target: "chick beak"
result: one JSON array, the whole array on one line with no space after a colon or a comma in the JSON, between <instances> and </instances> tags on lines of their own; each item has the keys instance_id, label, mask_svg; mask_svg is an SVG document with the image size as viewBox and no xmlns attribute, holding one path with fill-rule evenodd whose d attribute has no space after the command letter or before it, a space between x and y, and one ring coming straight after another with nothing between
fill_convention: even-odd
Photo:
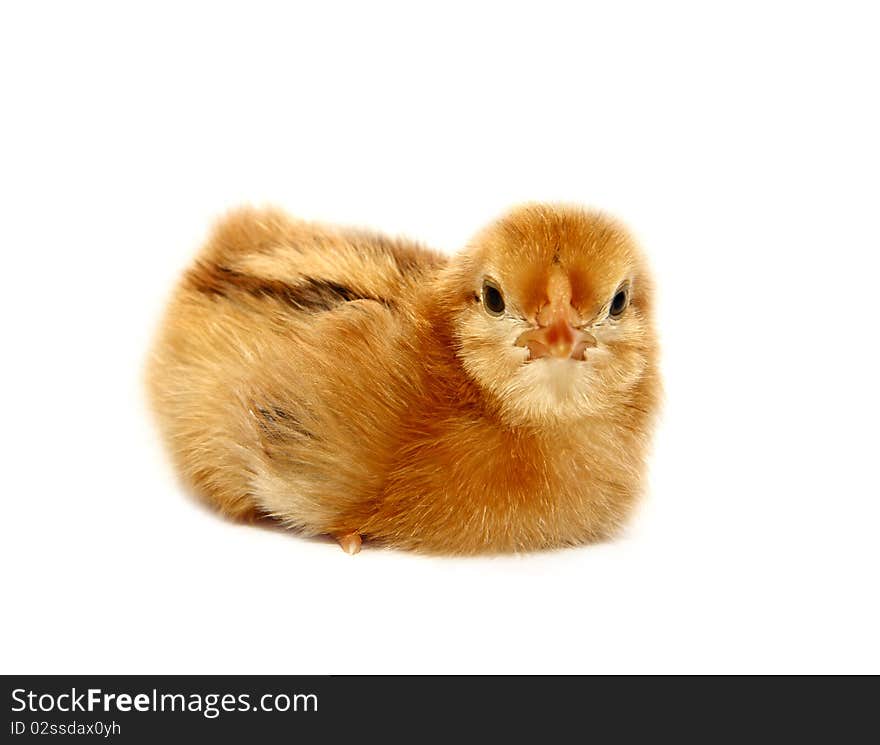
<instances>
[{"instance_id":1,"label":"chick beak","mask_svg":"<svg viewBox=\"0 0 880 745\"><path fill-rule=\"evenodd\" d=\"M546 358L585 360L585 350L589 347L595 347L597 342L594 336L573 326L563 313L553 313L549 323L527 331L520 335L515 342L516 346L527 347L530 353L529 360Z\"/></svg>"}]
</instances>

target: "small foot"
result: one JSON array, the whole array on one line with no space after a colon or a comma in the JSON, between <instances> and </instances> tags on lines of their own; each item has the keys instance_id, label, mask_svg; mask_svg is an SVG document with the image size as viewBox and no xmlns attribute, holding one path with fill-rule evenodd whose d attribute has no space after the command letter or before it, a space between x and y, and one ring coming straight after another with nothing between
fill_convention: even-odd
<instances>
[{"instance_id":1,"label":"small foot","mask_svg":"<svg viewBox=\"0 0 880 745\"><path fill-rule=\"evenodd\" d=\"M349 555L353 555L359 552L361 548L362 542L360 534L356 532L349 533L335 536L341 548Z\"/></svg>"}]
</instances>

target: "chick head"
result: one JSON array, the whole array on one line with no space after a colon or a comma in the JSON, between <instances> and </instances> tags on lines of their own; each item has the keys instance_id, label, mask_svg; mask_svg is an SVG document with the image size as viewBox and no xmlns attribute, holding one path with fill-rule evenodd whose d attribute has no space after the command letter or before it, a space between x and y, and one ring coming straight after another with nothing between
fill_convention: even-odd
<instances>
[{"instance_id":1,"label":"chick head","mask_svg":"<svg viewBox=\"0 0 880 745\"><path fill-rule=\"evenodd\" d=\"M647 266L635 242L621 225L599 213L566 206L529 205L514 210L481 232L452 267L451 296L456 351L466 371L499 405L506 417L519 422L564 421L601 413L609 407L622 404L652 362L655 350L652 316L652 288Z\"/></svg>"}]
</instances>

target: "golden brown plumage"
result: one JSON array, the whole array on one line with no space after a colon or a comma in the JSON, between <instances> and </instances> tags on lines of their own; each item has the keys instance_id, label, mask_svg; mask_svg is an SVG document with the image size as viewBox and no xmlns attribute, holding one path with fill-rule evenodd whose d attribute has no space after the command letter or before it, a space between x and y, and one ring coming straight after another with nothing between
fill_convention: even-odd
<instances>
[{"instance_id":1,"label":"golden brown plumage","mask_svg":"<svg viewBox=\"0 0 880 745\"><path fill-rule=\"evenodd\" d=\"M534 205L517 209L485 230L461 253L449 258L407 242L293 220L276 210L241 210L223 220L177 289L151 357L148 374L152 402L178 468L199 493L225 513L236 516L268 514L307 534L333 534L351 552L365 539L424 552L465 553L528 550L582 543L610 535L629 513L642 488L644 461L659 395L650 277L642 256L623 228L602 215L569 207Z\"/></svg>"}]
</instances>

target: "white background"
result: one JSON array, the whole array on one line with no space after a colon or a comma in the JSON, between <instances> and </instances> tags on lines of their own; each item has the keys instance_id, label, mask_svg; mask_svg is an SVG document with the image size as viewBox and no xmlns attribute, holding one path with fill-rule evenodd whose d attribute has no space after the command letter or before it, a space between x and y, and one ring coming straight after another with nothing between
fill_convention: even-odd
<instances>
[{"instance_id":1,"label":"white background","mask_svg":"<svg viewBox=\"0 0 880 745\"><path fill-rule=\"evenodd\" d=\"M3 332L2 393L2 672L168 673L515 672L880 672L878 640L878 311L878 21L866 3L611 4L556 3L332 4L45 4L5 3L0 14L0 234ZM564 200L607 209L628 223L651 256L658 278L667 398L653 458L651 491L627 535L610 544L538 555L449 561L369 548L353 559L330 543L222 521L185 495L169 468L142 400L140 370L168 292L215 216L234 204L273 202L307 218L375 227L453 251L500 211L523 200Z\"/></svg>"}]
</instances>

